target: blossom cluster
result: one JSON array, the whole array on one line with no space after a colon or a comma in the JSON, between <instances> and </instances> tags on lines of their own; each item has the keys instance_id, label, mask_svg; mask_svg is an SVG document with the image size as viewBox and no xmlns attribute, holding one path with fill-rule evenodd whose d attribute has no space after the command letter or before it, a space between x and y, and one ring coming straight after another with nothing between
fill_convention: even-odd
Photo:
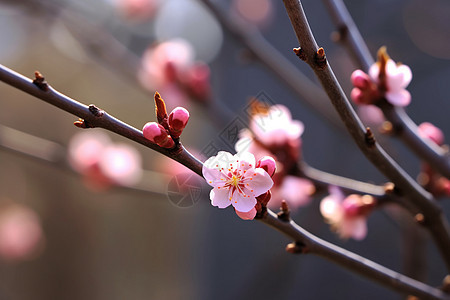
<instances>
[{"instance_id":1,"label":"blossom cluster","mask_svg":"<svg viewBox=\"0 0 450 300\"><path fill-rule=\"evenodd\" d=\"M113 185L117 185L130 186L139 181L142 175L142 160L138 151L127 144L119 143L113 143L107 135L102 132L96 131L89 131L79 133L73 136L69 143L68 152L68 159L73 169L82 174L86 185L91 188L99 190L107 188Z\"/></svg>"},{"instance_id":2,"label":"blossom cluster","mask_svg":"<svg viewBox=\"0 0 450 300\"><path fill-rule=\"evenodd\" d=\"M352 73L351 80L354 86L351 95L352 100L357 104L364 104L366 105L378 103L383 97L392 105L401 107L406 106L411 102L411 95L406 89L412 78L412 72L408 66L401 64L397 64L388 56L384 47L379 50L378 57L378 61L371 66L367 74L361 70L357 70Z\"/></svg>"}]
</instances>

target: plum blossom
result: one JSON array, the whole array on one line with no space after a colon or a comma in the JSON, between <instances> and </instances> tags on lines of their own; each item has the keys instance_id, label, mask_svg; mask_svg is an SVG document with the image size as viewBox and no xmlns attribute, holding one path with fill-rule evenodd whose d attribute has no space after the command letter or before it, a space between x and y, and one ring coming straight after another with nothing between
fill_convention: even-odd
<instances>
[{"instance_id":1,"label":"plum blossom","mask_svg":"<svg viewBox=\"0 0 450 300\"><path fill-rule=\"evenodd\" d=\"M256 214L255 206L257 203L257 197L269 191L273 184L271 177L263 168L256 167L256 163L254 155L248 152L243 152L233 155L224 151L220 151L217 155L209 158L203 165L202 173L208 184L213 187L210 193L211 204L220 208L225 208L232 205L240 217L247 219L252 219Z\"/></svg>"},{"instance_id":2,"label":"plum blossom","mask_svg":"<svg viewBox=\"0 0 450 300\"><path fill-rule=\"evenodd\" d=\"M332 186L330 189L330 195L323 199L320 204L320 212L325 219L340 236L343 239L352 238L356 240L363 240L367 234L367 216L375 204L373 196L362 196L353 194L346 197L338 187Z\"/></svg>"},{"instance_id":3,"label":"plum blossom","mask_svg":"<svg viewBox=\"0 0 450 300\"><path fill-rule=\"evenodd\" d=\"M273 4L271 0L233 0L232 6L233 10L246 20L251 23L257 26L262 26L267 25L273 17Z\"/></svg>"},{"instance_id":4,"label":"plum blossom","mask_svg":"<svg viewBox=\"0 0 450 300\"><path fill-rule=\"evenodd\" d=\"M152 17L160 6L162 2L161 0L116 0L115 2L119 11L125 18L140 21L144 21Z\"/></svg>"},{"instance_id":5,"label":"plum blossom","mask_svg":"<svg viewBox=\"0 0 450 300\"><path fill-rule=\"evenodd\" d=\"M440 146L443 145L444 141L444 135L441 129L428 122L422 122L418 127L418 132L421 137L429 139L435 143Z\"/></svg>"},{"instance_id":6,"label":"plum blossom","mask_svg":"<svg viewBox=\"0 0 450 300\"><path fill-rule=\"evenodd\" d=\"M95 132L82 132L73 136L69 144L68 151L68 158L71 165L75 170L83 175L87 185L95 189L103 189L115 184L120 185L129 186L135 184L140 178L142 174L141 161L140 154L132 147L126 144L114 144L107 135L101 132L93 131Z\"/></svg>"},{"instance_id":7,"label":"plum blossom","mask_svg":"<svg viewBox=\"0 0 450 300\"><path fill-rule=\"evenodd\" d=\"M42 249L44 245L44 237L38 215L32 210L24 205L16 204L12 204L3 209L0 213L0 258L6 261L11 262L26 260L34 258Z\"/></svg>"},{"instance_id":8,"label":"plum blossom","mask_svg":"<svg viewBox=\"0 0 450 300\"><path fill-rule=\"evenodd\" d=\"M388 56L384 47L382 47L378 53L378 61L371 66L367 74L360 70L354 71L351 77L351 81L355 87L351 93L352 100L357 104L375 104L383 95L389 103L395 106L403 107L408 105L411 100L411 95L406 89L412 78L412 74L411 70L408 66L401 64L397 64Z\"/></svg>"},{"instance_id":9,"label":"plum blossom","mask_svg":"<svg viewBox=\"0 0 450 300\"><path fill-rule=\"evenodd\" d=\"M234 148L238 151L247 151L253 153L257 159L266 156L271 156L276 158L277 171L273 177L274 185L272 189L272 199L269 203L269 207L273 208L277 208L281 205L281 200L286 200L292 209L296 209L309 203L311 199L311 195L315 192L315 187L309 180L288 175L289 169L296 165L301 155L301 136L304 130L304 124L297 120L293 120L290 111L284 105L275 105L268 108L259 106L250 121L249 128L242 130L239 135L240 137Z\"/></svg>"},{"instance_id":10,"label":"plum blossom","mask_svg":"<svg viewBox=\"0 0 450 300\"><path fill-rule=\"evenodd\" d=\"M138 78L142 86L151 91L158 90L167 97L174 103L181 105L187 102L189 95L199 100L204 100L208 98L210 93L210 73L208 65L202 62L194 61L195 55L194 49L190 43L185 40L180 38L175 38L149 47L143 54L141 68L138 75Z\"/></svg>"}]
</instances>

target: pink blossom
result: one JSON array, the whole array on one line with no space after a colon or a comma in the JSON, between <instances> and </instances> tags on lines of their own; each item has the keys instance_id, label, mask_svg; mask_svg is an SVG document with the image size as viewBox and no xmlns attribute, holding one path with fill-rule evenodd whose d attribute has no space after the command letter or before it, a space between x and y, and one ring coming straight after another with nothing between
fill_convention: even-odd
<instances>
[{"instance_id":1,"label":"pink blossom","mask_svg":"<svg viewBox=\"0 0 450 300\"><path fill-rule=\"evenodd\" d=\"M114 184L127 186L135 184L140 178L142 174L141 159L139 152L132 147L126 144L114 144L107 135L101 132L93 131L95 132L82 132L73 136L69 144L68 151L68 158L71 165L75 170L84 175L85 181L88 186L102 189Z\"/></svg>"},{"instance_id":2,"label":"pink blossom","mask_svg":"<svg viewBox=\"0 0 450 300\"><path fill-rule=\"evenodd\" d=\"M374 200L373 197L367 196L363 197L359 195L353 194L346 197L344 195L340 189L336 187L330 187L330 195L322 200L320 204L320 210L322 215L325 219L340 236L342 238L352 238L358 240L364 239L367 234L367 216L374 204Z\"/></svg>"},{"instance_id":3,"label":"pink blossom","mask_svg":"<svg viewBox=\"0 0 450 300\"><path fill-rule=\"evenodd\" d=\"M232 5L235 11L239 14L246 20L258 26L261 26L267 24L273 16L273 6L271 0L234 0Z\"/></svg>"},{"instance_id":4,"label":"pink blossom","mask_svg":"<svg viewBox=\"0 0 450 300\"><path fill-rule=\"evenodd\" d=\"M381 109L374 105L362 105L357 107L358 111L358 114L363 122L367 125L374 126L381 126L385 120L384 115Z\"/></svg>"},{"instance_id":5,"label":"pink blossom","mask_svg":"<svg viewBox=\"0 0 450 300\"><path fill-rule=\"evenodd\" d=\"M276 184L272 189L272 201L269 202L269 207L275 209L279 208L283 199L290 205L288 206L293 210L295 210L310 203L311 199L311 195L315 193L315 188L314 184L310 181L306 179L288 175L282 178L281 182Z\"/></svg>"},{"instance_id":6,"label":"pink blossom","mask_svg":"<svg viewBox=\"0 0 450 300\"><path fill-rule=\"evenodd\" d=\"M17 204L13 204L0 212L0 257L7 261L17 261L30 259L36 256L43 246L44 238L39 218L35 212L25 206Z\"/></svg>"},{"instance_id":7,"label":"pink blossom","mask_svg":"<svg viewBox=\"0 0 450 300\"><path fill-rule=\"evenodd\" d=\"M273 182L269 175L264 169L255 167L255 157L250 152L244 152L233 155L224 151L220 151L217 155L212 157L205 161L202 171L204 177L209 185L213 186L210 195L212 205L221 208L225 208L231 205L238 211L242 213L248 213L254 209L257 202L256 197L267 192L272 187Z\"/></svg>"},{"instance_id":8,"label":"pink blossom","mask_svg":"<svg viewBox=\"0 0 450 300\"><path fill-rule=\"evenodd\" d=\"M156 11L161 4L161 0L117 0L117 4L118 8L123 15L127 18L137 20L145 20L153 16Z\"/></svg>"},{"instance_id":9,"label":"pink blossom","mask_svg":"<svg viewBox=\"0 0 450 300\"><path fill-rule=\"evenodd\" d=\"M249 127L257 139L264 144L269 146L272 145L281 145L291 140L298 140L304 131L304 127L303 123L297 120L293 120L289 109L283 105L275 105L270 107L267 113L263 114L255 114L250 121Z\"/></svg>"},{"instance_id":10,"label":"pink blossom","mask_svg":"<svg viewBox=\"0 0 450 300\"><path fill-rule=\"evenodd\" d=\"M179 74L183 72L193 63L194 57L194 51L191 45L186 41L182 39L172 39L149 48L144 54L142 60L142 67L138 77L142 85L152 91L156 90L160 90L168 84L176 82Z\"/></svg>"},{"instance_id":11,"label":"pink blossom","mask_svg":"<svg viewBox=\"0 0 450 300\"><path fill-rule=\"evenodd\" d=\"M427 138L431 140L435 143L440 146L443 145L444 141L444 135L442 131L439 128L428 122L424 122L418 126L418 134L424 138Z\"/></svg>"},{"instance_id":12,"label":"pink blossom","mask_svg":"<svg viewBox=\"0 0 450 300\"><path fill-rule=\"evenodd\" d=\"M385 70L385 82L386 86L385 97L388 102L395 106L406 106L410 103L411 97L410 93L405 89L408 85L412 78L412 74L411 70L408 66L401 64L396 64L392 59L388 59L386 63ZM376 63L371 66L369 70L369 74L371 78L375 83L380 84L380 77L379 79L380 72L380 63Z\"/></svg>"}]
</instances>

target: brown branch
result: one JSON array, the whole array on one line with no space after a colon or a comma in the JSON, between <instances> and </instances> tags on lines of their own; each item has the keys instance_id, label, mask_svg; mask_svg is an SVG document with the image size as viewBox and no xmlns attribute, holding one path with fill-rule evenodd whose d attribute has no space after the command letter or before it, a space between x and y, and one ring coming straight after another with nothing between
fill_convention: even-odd
<instances>
[{"instance_id":1,"label":"brown branch","mask_svg":"<svg viewBox=\"0 0 450 300\"><path fill-rule=\"evenodd\" d=\"M283 221L276 216L273 212L269 211L260 221L273 227L295 241L295 244L292 250L298 252L315 254L321 256L354 272L369 278L406 295L413 295L425 299L450 299L450 296L439 290L395 272L365 258L323 240L313 235L292 221L288 222Z\"/></svg>"},{"instance_id":2,"label":"brown branch","mask_svg":"<svg viewBox=\"0 0 450 300\"><path fill-rule=\"evenodd\" d=\"M141 144L177 161L201 176L201 172L202 166L201 162L196 159L181 145L175 149L166 149L152 143L143 136L141 131L119 120L93 105L87 106L58 92L48 85L44 88L37 85L31 80L1 65L0 66L0 80L14 87L40 99L61 109L83 119L81 123L81 127L99 127L110 131Z\"/></svg>"},{"instance_id":3,"label":"brown branch","mask_svg":"<svg viewBox=\"0 0 450 300\"><path fill-rule=\"evenodd\" d=\"M182 148L171 150L161 148L145 139L140 131L118 120L92 105L88 107L56 91L43 81L43 77L37 73L39 87L29 79L0 65L0 80L6 83L72 114L84 119L85 127L100 127L118 134L161 153L181 163L196 173L201 176L202 163ZM381 283L395 290L408 294L413 294L428 299L448 299L443 292L390 270L350 252L319 239L292 222L284 222L278 219L273 212L269 211L262 217L261 221L279 230L300 244L305 246L308 251L324 257L349 269Z\"/></svg>"},{"instance_id":4,"label":"brown branch","mask_svg":"<svg viewBox=\"0 0 450 300\"><path fill-rule=\"evenodd\" d=\"M387 103L380 106L385 116L393 125L394 130L393 133L400 137L407 146L419 157L430 164L436 170L444 176L450 179L450 157L448 152L430 141L419 136L416 124L410 119L403 108L393 106ZM342 0L323 0L340 34L339 41L343 43L348 51L352 54L351 56L361 69L367 72L374 61L363 39L345 5Z\"/></svg>"},{"instance_id":5,"label":"brown branch","mask_svg":"<svg viewBox=\"0 0 450 300\"><path fill-rule=\"evenodd\" d=\"M369 131L362 124L345 95L334 74L328 63L324 66L318 64L318 56L321 52L314 38L308 23L300 1L298 0L283 0L288 14L307 63L314 71L328 95L332 103L339 114L347 129L358 146L368 159L388 178L394 183L398 192L406 197L416 206L420 209L425 217L423 225L427 227L432 235L437 246L446 264L448 270L450 270L450 232L448 224L440 208L434 200L432 196L416 183L384 150L378 143L368 143Z\"/></svg>"}]
</instances>

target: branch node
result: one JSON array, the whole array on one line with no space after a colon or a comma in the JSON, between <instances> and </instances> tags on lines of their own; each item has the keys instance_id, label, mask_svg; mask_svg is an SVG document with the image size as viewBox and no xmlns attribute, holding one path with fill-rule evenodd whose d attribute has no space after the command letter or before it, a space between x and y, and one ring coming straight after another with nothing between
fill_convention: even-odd
<instances>
[{"instance_id":1,"label":"branch node","mask_svg":"<svg viewBox=\"0 0 450 300\"><path fill-rule=\"evenodd\" d=\"M371 148L375 146L376 143L375 138L369 126L368 128L367 126L365 136L365 141L367 145Z\"/></svg>"},{"instance_id":2,"label":"branch node","mask_svg":"<svg viewBox=\"0 0 450 300\"><path fill-rule=\"evenodd\" d=\"M281 203L280 212L278 212L277 216L279 217L277 218L285 222L290 222L291 218L290 217L290 211L287 202L284 200L282 200Z\"/></svg>"},{"instance_id":3,"label":"branch node","mask_svg":"<svg viewBox=\"0 0 450 300\"><path fill-rule=\"evenodd\" d=\"M93 127L89 125L86 121L80 118L79 120L74 122L74 124L76 127L85 129L89 128L93 128Z\"/></svg>"},{"instance_id":4,"label":"branch node","mask_svg":"<svg viewBox=\"0 0 450 300\"><path fill-rule=\"evenodd\" d=\"M95 117L99 117L103 116L104 112L104 111L92 104L90 105L89 106L89 110Z\"/></svg>"},{"instance_id":5,"label":"branch node","mask_svg":"<svg viewBox=\"0 0 450 300\"><path fill-rule=\"evenodd\" d=\"M384 186L385 193L388 194L392 194L395 190L395 184L391 182L387 182Z\"/></svg>"},{"instance_id":6,"label":"branch node","mask_svg":"<svg viewBox=\"0 0 450 300\"><path fill-rule=\"evenodd\" d=\"M305 254L309 252L308 248L303 243L299 242L292 242L287 245L285 249L288 253L295 254Z\"/></svg>"},{"instance_id":7,"label":"branch node","mask_svg":"<svg viewBox=\"0 0 450 300\"><path fill-rule=\"evenodd\" d=\"M420 224L424 224L425 220L425 218L423 214L421 213L419 213L415 215L414 218L416 222Z\"/></svg>"},{"instance_id":8,"label":"branch node","mask_svg":"<svg viewBox=\"0 0 450 300\"><path fill-rule=\"evenodd\" d=\"M35 79L33 80L33 84L34 84L40 89L44 91L48 91L49 89L48 83L46 82L44 77L43 76L39 71L35 71Z\"/></svg>"},{"instance_id":9,"label":"branch node","mask_svg":"<svg viewBox=\"0 0 450 300\"><path fill-rule=\"evenodd\" d=\"M323 69L326 67L327 63L325 52L323 48L321 46L317 51L315 57L315 61L316 65L319 69Z\"/></svg>"},{"instance_id":10,"label":"branch node","mask_svg":"<svg viewBox=\"0 0 450 300\"><path fill-rule=\"evenodd\" d=\"M302 48L300 47L296 48L293 48L293 51L301 60L306 61L306 56Z\"/></svg>"}]
</instances>

